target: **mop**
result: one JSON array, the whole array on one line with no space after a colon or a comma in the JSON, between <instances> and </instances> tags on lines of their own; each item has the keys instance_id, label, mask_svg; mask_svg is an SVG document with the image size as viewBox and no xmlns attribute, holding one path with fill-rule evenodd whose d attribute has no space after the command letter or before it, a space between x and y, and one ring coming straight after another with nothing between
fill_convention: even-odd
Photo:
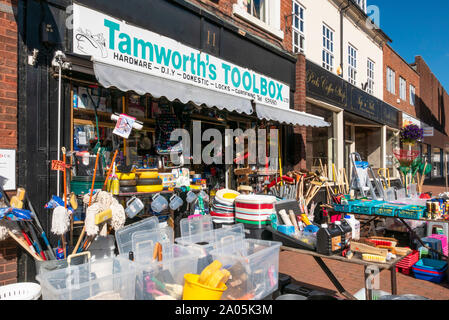
<instances>
[{"instance_id":1,"label":"mop","mask_svg":"<svg viewBox=\"0 0 449 320\"><path fill-rule=\"evenodd\" d=\"M67 208L67 195L66 174L66 170L65 166L66 162L66 151L65 147L62 147L64 170L63 176L64 180L64 207L58 206L53 209L52 223L51 232L61 236L62 243L64 254L64 259L66 256L66 245L64 237L69 228L70 224L70 213Z\"/></svg>"}]
</instances>

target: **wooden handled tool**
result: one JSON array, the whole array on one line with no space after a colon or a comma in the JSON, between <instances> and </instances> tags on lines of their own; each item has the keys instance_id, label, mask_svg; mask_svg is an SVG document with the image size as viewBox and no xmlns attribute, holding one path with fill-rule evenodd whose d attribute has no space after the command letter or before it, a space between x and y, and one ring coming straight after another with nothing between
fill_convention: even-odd
<instances>
[{"instance_id":1,"label":"wooden handled tool","mask_svg":"<svg viewBox=\"0 0 449 320\"><path fill-rule=\"evenodd\" d=\"M116 157L118 153L118 149L116 149L114 153L114 155L112 159L111 164L108 170L105 181L103 186L103 190L106 190L106 188L110 175L112 171L113 165L115 162Z\"/></svg>"},{"instance_id":2,"label":"wooden handled tool","mask_svg":"<svg viewBox=\"0 0 449 320\"><path fill-rule=\"evenodd\" d=\"M64 189L64 206L67 213L67 188L66 169L66 148L62 146L61 151L62 149L64 167L63 176L64 181L63 185ZM67 254L66 249L65 234L63 234L62 233L61 238L63 249L64 258L66 258Z\"/></svg>"},{"instance_id":3,"label":"wooden handled tool","mask_svg":"<svg viewBox=\"0 0 449 320\"><path fill-rule=\"evenodd\" d=\"M367 244L351 241L350 250L354 252L358 252L372 254L381 256L386 257L388 253L388 249L377 248L373 246L371 246Z\"/></svg>"}]
</instances>

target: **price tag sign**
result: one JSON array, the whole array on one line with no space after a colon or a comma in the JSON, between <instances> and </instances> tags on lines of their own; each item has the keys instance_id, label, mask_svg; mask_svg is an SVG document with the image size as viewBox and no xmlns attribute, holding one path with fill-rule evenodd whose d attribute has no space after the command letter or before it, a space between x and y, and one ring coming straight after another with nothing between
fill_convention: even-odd
<instances>
[{"instance_id":1,"label":"price tag sign","mask_svg":"<svg viewBox=\"0 0 449 320\"><path fill-rule=\"evenodd\" d=\"M70 165L65 165L63 161L56 160L52 160L51 166L51 170L62 171L64 171L65 168L70 168Z\"/></svg>"}]
</instances>

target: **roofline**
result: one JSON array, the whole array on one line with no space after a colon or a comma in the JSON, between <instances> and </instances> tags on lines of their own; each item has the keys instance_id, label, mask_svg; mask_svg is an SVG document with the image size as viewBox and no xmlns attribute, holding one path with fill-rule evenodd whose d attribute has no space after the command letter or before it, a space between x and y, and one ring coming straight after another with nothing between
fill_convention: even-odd
<instances>
[{"instance_id":1,"label":"roofline","mask_svg":"<svg viewBox=\"0 0 449 320\"><path fill-rule=\"evenodd\" d=\"M406 63L408 67L412 70L419 76L421 75L411 66L416 65L415 61L414 63L409 63L396 51L387 43L386 42L386 46L388 46L392 52L396 54L404 63Z\"/></svg>"}]
</instances>

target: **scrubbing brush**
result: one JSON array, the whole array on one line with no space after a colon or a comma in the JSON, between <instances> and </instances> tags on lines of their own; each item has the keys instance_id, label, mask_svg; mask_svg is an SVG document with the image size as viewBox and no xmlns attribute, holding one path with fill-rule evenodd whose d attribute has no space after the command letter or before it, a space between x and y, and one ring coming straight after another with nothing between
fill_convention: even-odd
<instances>
[{"instance_id":1,"label":"scrubbing brush","mask_svg":"<svg viewBox=\"0 0 449 320\"><path fill-rule=\"evenodd\" d=\"M375 262L386 263L386 257L381 256L377 255L369 254L362 254L362 260L366 261Z\"/></svg>"}]
</instances>

